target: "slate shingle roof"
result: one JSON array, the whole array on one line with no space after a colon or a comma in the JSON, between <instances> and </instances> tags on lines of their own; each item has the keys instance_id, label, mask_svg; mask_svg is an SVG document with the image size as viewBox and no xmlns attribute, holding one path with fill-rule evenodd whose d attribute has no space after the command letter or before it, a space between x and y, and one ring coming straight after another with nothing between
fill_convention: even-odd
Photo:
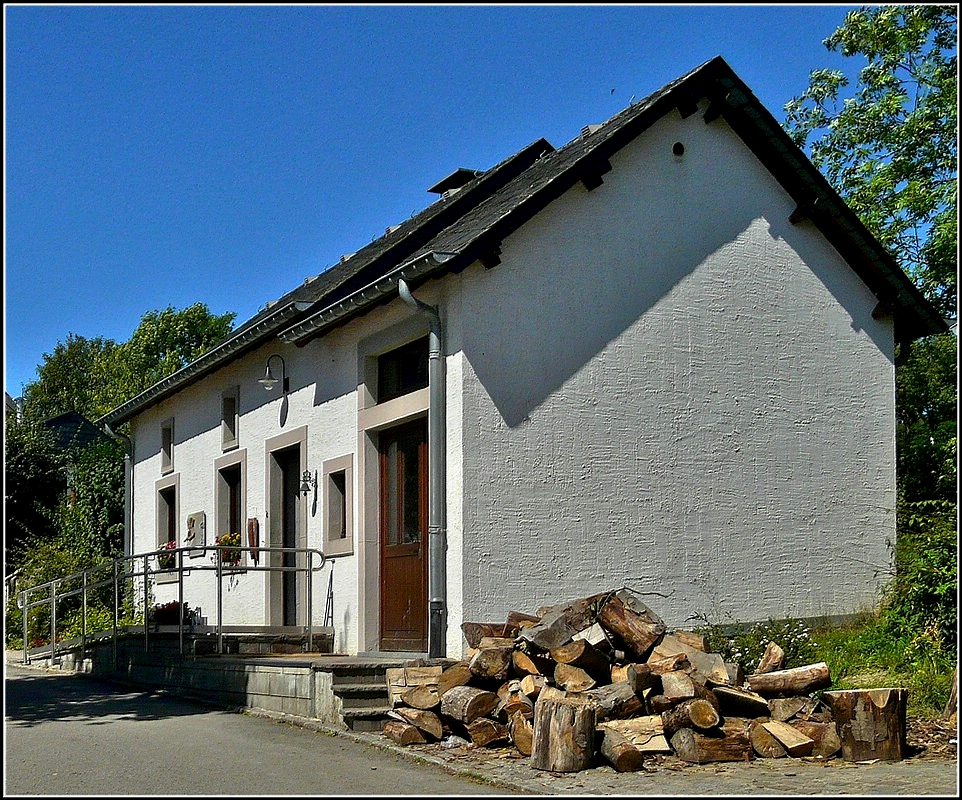
<instances>
[{"instance_id":1,"label":"slate shingle roof","mask_svg":"<svg viewBox=\"0 0 962 800\"><path fill-rule=\"evenodd\" d=\"M878 297L882 313L895 313L897 341L906 341L946 330L946 324L909 279L723 59L718 56L583 133L557 151L542 138L467 183L458 192L442 198L313 279L292 290L243 325L222 345L105 416L101 421L117 424L274 337L302 345L349 319L397 297L397 281L402 275L413 287L427 279L460 271L477 260L496 259L501 241L579 181L594 189L610 169L609 158L663 116L677 109L685 117L696 111L698 101L707 97L706 123L722 116L799 205L792 221L807 219L814 223Z\"/></svg>"}]
</instances>

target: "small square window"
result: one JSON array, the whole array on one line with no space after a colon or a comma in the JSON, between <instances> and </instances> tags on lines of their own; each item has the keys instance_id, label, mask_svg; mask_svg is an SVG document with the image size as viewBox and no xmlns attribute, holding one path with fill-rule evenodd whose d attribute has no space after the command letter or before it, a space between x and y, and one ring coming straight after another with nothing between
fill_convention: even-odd
<instances>
[{"instance_id":1,"label":"small square window","mask_svg":"<svg viewBox=\"0 0 962 800\"><path fill-rule=\"evenodd\" d=\"M424 337L378 356L378 381L377 396L380 403L428 386L428 338Z\"/></svg>"}]
</instances>

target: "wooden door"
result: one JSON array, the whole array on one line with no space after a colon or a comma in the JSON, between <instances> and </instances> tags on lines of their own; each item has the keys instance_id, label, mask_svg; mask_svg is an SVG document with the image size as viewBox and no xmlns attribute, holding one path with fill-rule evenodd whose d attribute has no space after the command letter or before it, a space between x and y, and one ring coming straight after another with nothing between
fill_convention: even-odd
<instances>
[{"instance_id":1,"label":"wooden door","mask_svg":"<svg viewBox=\"0 0 962 800\"><path fill-rule=\"evenodd\" d=\"M380 650L427 652L427 523L428 503L427 428L425 419L382 432L379 438L380 475Z\"/></svg>"}]
</instances>

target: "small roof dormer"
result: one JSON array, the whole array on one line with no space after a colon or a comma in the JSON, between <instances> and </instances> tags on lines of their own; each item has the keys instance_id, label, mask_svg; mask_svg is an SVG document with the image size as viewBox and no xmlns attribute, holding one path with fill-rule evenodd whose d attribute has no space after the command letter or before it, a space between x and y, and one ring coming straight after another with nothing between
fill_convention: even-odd
<instances>
[{"instance_id":1,"label":"small roof dormer","mask_svg":"<svg viewBox=\"0 0 962 800\"><path fill-rule=\"evenodd\" d=\"M455 193L472 180L483 174L484 170L475 170L464 168L459 168L428 189L429 192L437 194L443 197Z\"/></svg>"}]
</instances>

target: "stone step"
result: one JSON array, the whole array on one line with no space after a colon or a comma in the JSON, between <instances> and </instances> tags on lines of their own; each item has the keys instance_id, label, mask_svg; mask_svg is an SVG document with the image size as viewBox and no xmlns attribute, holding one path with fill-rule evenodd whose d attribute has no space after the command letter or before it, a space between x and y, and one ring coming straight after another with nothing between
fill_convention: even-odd
<instances>
[{"instance_id":1,"label":"stone step","mask_svg":"<svg viewBox=\"0 0 962 800\"><path fill-rule=\"evenodd\" d=\"M340 698L344 709L383 708L389 704L389 695L385 684L351 684L341 685L335 684L332 688L333 693Z\"/></svg>"},{"instance_id":2,"label":"stone step","mask_svg":"<svg viewBox=\"0 0 962 800\"><path fill-rule=\"evenodd\" d=\"M342 714L345 725L351 730L361 732L380 732L383 728L384 722L389 719L388 713L391 709L388 705L377 708L353 709L344 709Z\"/></svg>"}]
</instances>

